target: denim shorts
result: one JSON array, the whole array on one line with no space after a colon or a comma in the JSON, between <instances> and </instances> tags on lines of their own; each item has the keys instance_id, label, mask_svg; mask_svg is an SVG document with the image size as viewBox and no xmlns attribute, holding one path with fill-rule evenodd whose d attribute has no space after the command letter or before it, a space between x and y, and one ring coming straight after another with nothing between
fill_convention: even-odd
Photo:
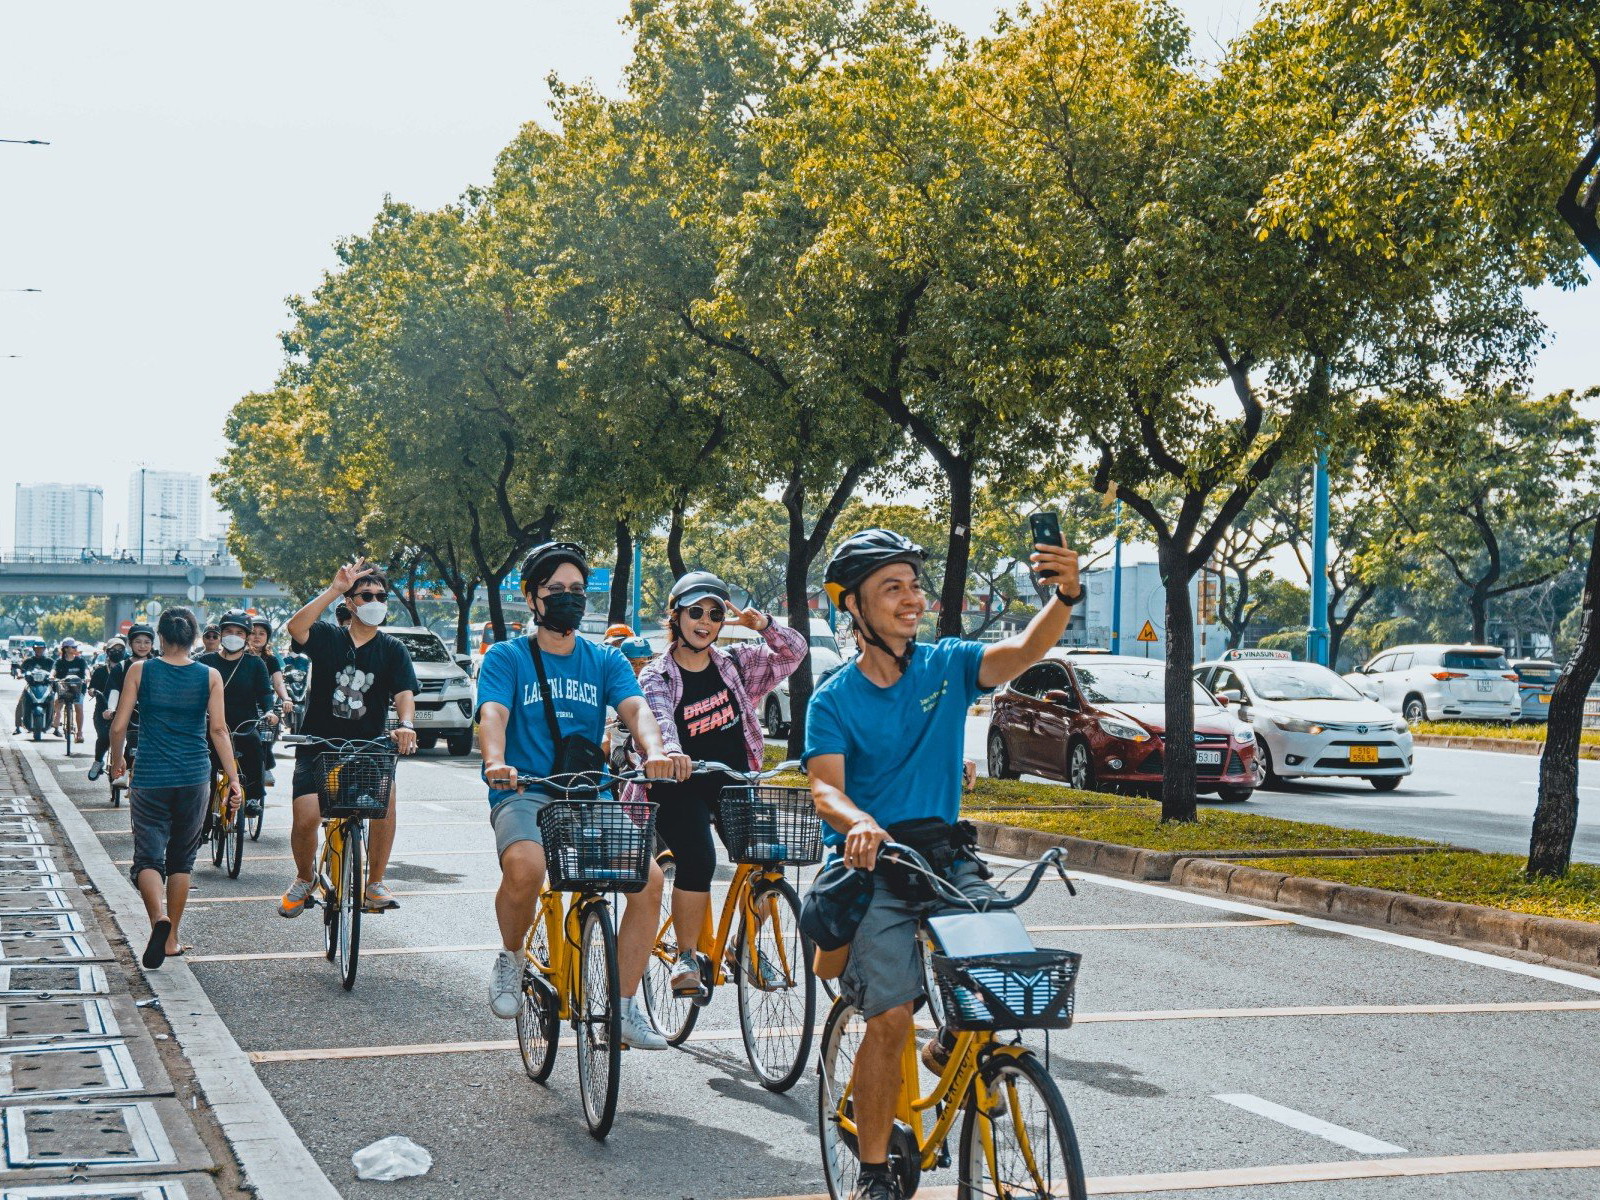
<instances>
[{"instance_id":1,"label":"denim shorts","mask_svg":"<svg viewBox=\"0 0 1600 1200\"><path fill-rule=\"evenodd\" d=\"M200 832L210 797L210 784L203 782L195 785L143 788L135 784L131 787L129 805L134 843L133 862L130 874L136 885L140 872L155 869L164 880L175 874L191 874L200 839Z\"/></svg>"},{"instance_id":2,"label":"denim shorts","mask_svg":"<svg viewBox=\"0 0 1600 1200\"><path fill-rule=\"evenodd\" d=\"M921 951L918 944L919 917L942 911L961 911L950 906L903 901L890 891L882 875L877 875L872 899L852 942L849 960L839 980L841 992L869 1019L891 1009L916 1000L925 994ZM944 873L948 881L969 897L993 897L998 893L981 878L982 865L962 857Z\"/></svg>"}]
</instances>

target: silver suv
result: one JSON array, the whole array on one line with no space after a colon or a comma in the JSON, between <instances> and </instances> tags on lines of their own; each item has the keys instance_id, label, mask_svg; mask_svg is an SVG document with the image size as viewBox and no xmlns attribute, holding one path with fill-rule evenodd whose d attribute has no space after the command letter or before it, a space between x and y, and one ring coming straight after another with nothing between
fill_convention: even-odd
<instances>
[{"instance_id":1,"label":"silver suv","mask_svg":"<svg viewBox=\"0 0 1600 1200\"><path fill-rule=\"evenodd\" d=\"M442 738L451 756L464 756L472 750L474 736L475 687L462 661L466 656L453 654L436 633L426 627L386 626L382 630L401 642L411 657L418 684L415 700L415 721L420 749L432 749Z\"/></svg>"},{"instance_id":2,"label":"silver suv","mask_svg":"<svg viewBox=\"0 0 1600 1200\"><path fill-rule=\"evenodd\" d=\"M1383 651L1345 678L1355 686L1410 722L1446 719L1517 720L1522 710L1517 677L1500 646L1424 644L1402 646Z\"/></svg>"}]
</instances>

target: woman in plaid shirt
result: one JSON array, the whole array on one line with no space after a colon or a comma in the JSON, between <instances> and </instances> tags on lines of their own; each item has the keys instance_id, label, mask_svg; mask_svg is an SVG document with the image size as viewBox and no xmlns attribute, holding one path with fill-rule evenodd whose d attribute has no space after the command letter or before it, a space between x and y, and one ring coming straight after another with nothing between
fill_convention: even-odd
<instances>
[{"instance_id":1,"label":"woman in plaid shirt","mask_svg":"<svg viewBox=\"0 0 1600 1200\"><path fill-rule=\"evenodd\" d=\"M805 636L753 608L743 610L731 602L728 586L710 572L691 572L673 585L668 602L669 651L641 672L639 683L661 730L665 752L757 770L762 762L764 742L758 716L761 699L794 671L809 650ZM699 933L707 920L716 855L711 834L711 809L730 777L702 774L682 783L653 785L649 798L658 803L657 832L674 855L673 922L679 933L680 959L670 979L675 995L698 996L703 985L694 953ZM731 624L755 630L763 639L724 651L713 644Z\"/></svg>"}]
</instances>

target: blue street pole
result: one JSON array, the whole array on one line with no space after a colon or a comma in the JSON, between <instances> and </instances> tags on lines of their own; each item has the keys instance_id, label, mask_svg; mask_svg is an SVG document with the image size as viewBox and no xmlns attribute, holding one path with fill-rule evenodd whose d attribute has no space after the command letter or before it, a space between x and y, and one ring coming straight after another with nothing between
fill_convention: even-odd
<instances>
[{"instance_id":1,"label":"blue street pole","mask_svg":"<svg viewBox=\"0 0 1600 1200\"><path fill-rule=\"evenodd\" d=\"M631 586L631 611L630 624L637 633L641 630L640 619L642 584L642 536L636 536L634 541Z\"/></svg>"},{"instance_id":2,"label":"blue street pole","mask_svg":"<svg viewBox=\"0 0 1600 1200\"><path fill-rule=\"evenodd\" d=\"M1307 660L1327 666L1329 643L1328 610L1328 566L1327 555L1329 532L1329 480L1327 468L1328 459L1325 446L1318 447L1314 477L1314 508L1312 545L1311 598L1307 637Z\"/></svg>"},{"instance_id":3,"label":"blue street pole","mask_svg":"<svg viewBox=\"0 0 1600 1200\"><path fill-rule=\"evenodd\" d=\"M1116 499L1114 511L1114 523L1115 539L1113 565L1112 611L1111 620L1110 649L1113 654L1120 654L1121 612L1121 595L1122 579L1121 575L1122 539L1120 524L1122 500Z\"/></svg>"}]
</instances>

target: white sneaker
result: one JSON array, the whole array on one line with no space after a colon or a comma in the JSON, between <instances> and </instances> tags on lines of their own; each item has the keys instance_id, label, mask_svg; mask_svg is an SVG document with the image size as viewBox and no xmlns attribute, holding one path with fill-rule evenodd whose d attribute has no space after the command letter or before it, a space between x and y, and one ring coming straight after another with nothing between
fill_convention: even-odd
<instances>
[{"instance_id":1,"label":"white sneaker","mask_svg":"<svg viewBox=\"0 0 1600 1200\"><path fill-rule=\"evenodd\" d=\"M521 981L522 969L518 954L502 949L498 953L492 968L489 989L489 1001L491 1010L496 1017L509 1020L516 1018L521 1002Z\"/></svg>"},{"instance_id":2,"label":"white sneaker","mask_svg":"<svg viewBox=\"0 0 1600 1200\"><path fill-rule=\"evenodd\" d=\"M670 1048L665 1038L652 1026L647 1012L635 997L622 1000L620 1019L621 1043L626 1047L641 1050L666 1050Z\"/></svg>"}]
</instances>

